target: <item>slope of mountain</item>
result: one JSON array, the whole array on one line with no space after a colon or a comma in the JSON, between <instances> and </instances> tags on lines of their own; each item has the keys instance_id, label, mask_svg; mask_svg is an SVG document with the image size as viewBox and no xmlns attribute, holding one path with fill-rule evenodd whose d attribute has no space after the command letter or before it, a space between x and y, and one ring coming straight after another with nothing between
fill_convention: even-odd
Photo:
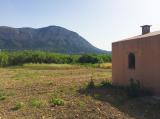
<instances>
[{"instance_id":1,"label":"slope of mountain","mask_svg":"<svg viewBox=\"0 0 160 119\"><path fill-rule=\"evenodd\" d=\"M42 50L54 52L63 53L107 53L107 51L101 50L97 48L92 45L79 35L76 33L61 27L57 26L50 26L36 29L32 28L13 28L4 26L0 26L0 49L9 50Z\"/></svg>"}]
</instances>

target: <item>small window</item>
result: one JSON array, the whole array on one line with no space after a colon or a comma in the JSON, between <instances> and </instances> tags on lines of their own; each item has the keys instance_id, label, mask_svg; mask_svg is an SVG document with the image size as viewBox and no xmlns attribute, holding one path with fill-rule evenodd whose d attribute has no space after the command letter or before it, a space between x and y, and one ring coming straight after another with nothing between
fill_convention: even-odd
<instances>
[{"instance_id":1,"label":"small window","mask_svg":"<svg viewBox=\"0 0 160 119\"><path fill-rule=\"evenodd\" d=\"M128 65L129 69L135 69L135 54L134 53L130 53L128 56Z\"/></svg>"}]
</instances>

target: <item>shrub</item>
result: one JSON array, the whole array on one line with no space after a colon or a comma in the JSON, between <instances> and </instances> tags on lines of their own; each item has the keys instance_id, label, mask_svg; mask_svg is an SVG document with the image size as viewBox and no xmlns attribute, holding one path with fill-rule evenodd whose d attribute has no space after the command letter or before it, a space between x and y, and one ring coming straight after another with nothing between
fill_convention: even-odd
<instances>
[{"instance_id":1,"label":"shrub","mask_svg":"<svg viewBox=\"0 0 160 119\"><path fill-rule=\"evenodd\" d=\"M140 82L137 80L130 79L130 86L129 84L128 88L127 92L128 90L128 96L133 97L138 97L139 96L141 91Z\"/></svg>"},{"instance_id":2,"label":"shrub","mask_svg":"<svg viewBox=\"0 0 160 119\"><path fill-rule=\"evenodd\" d=\"M130 79L130 84L127 89L127 93L129 97L133 97L146 96L151 96L152 95L152 91L148 89L141 87L140 81L136 80Z\"/></svg>"},{"instance_id":3,"label":"shrub","mask_svg":"<svg viewBox=\"0 0 160 119\"><path fill-rule=\"evenodd\" d=\"M5 52L0 52L0 65L1 67L9 65L8 64L8 54Z\"/></svg>"},{"instance_id":4,"label":"shrub","mask_svg":"<svg viewBox=\"0 0 160 119\"><path fill-rule=\"evenodd\" d=\"M99 58L92 55L84 54L86 55L82 55L78 60L79 63L98 63L99 60L97 59Z\"/></svg>"},{"instance_id":5,"label":"shrub","mask_svg":"<svg viewBox=\"0 0 160 119\"><path fill-rule=\"evenodd\" d=\"M16 51L12 52L0 52L0 67L5 66L22 65L26 63L54 63L58 64L81 63L90 63L92 64L97 63L110 62L111 56L112 55L102 54L88 54L76 55L60 54L48 52L38 51Z\"/></svg>"}]
</instances>

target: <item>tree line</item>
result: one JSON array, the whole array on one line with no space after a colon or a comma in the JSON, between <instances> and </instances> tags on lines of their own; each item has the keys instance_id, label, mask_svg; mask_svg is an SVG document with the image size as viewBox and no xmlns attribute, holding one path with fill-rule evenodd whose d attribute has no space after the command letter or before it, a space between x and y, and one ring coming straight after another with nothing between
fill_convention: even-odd
<instances>
[{"instance_id":1,"label":"tree line","mask_svg":"<svg viewBox=\"0 0 160 119\"><path fill-rule=\"evenodd\" d=\"M48 52L40 51L22 51L6 52L2 51L1 53L0 51L0 66L2 67L7 66L22 65L26 63L45 63L50 64L48 63L65 64L83 63L91 63L93 64L98 63L111 62L111 55L107 54L80 54L76 55L62 54Z\"/></svg>"}]
</instances>

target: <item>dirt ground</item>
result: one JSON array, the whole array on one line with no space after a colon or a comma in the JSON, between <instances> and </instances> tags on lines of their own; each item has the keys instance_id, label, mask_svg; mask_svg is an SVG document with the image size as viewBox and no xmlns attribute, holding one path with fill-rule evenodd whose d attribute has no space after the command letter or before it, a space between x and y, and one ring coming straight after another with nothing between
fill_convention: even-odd
<instances>
[{"instance_id":1,"label":"dirt ground","mask_svg":"<svg viewBox=\"0 0 160 119\"><path fill-rule=\"evenodd\" d=\"M96 85L100 84L103 81L107 80L111 80L112 69L97 68L60 65L62 66L37 66L35 65L33 66L13 67L0 69L0 119L160 119L160 101L155 99L152 97L137 98L131 99L126 99L124 94L111 89L103 88L98 88L92 89L88 91L85 88L90 80L93 79ZM64 104L60 105L53 105L50 100L55 98L63 101Z\"/></svg>"}]
</instances>

